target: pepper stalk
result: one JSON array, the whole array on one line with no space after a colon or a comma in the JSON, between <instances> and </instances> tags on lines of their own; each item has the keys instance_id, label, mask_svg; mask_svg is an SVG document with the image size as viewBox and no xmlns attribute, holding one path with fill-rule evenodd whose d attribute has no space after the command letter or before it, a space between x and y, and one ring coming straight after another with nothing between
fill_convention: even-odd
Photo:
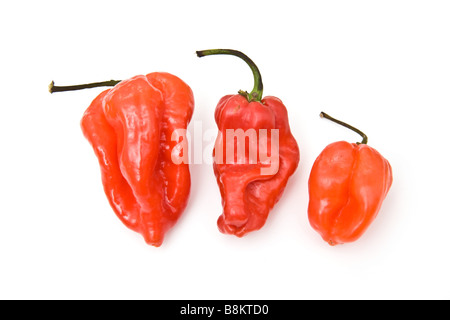
<instances>
[{"instance_id":1,"label":"pepper stalk","mask_svg":"<svg viewBox=\"0 0 450 320\"><path fill-rule=\"evenodd\" d=\"M71 91L80 90L91 88L102 87L113 87L123 80L108 80L110 81L97 82L85 84L78 85L64 86L56 86L54 85L54 81L51 82L48 88L50 93L59 92Z\"/></svg>"},{"instance_id":2,"label":"pepper stalk","mask_svg":"<svg viewBox=\"0 0 450 320\"><path fill-rule=\"evenodd\" d=\"M261 74L257 66L248 56L241 52L236 50L228 49L210 49L208 50L195 51L198 57L202 57L212 55L217 55L221 54L237 56L238 57L245 61L252 71L254 79L254 86L251 92L249 93L240 89L239 94L243 95L250 102L254 101L261 102L263 95L263 86Z\"/></svg>"},{"instance_id":3,"label":"pepper stalk","mask_svg":"<svg viewBox=\"0 0 450 320\"><path fill-rule=\"evenodd\" d=\"M358 129L346 123L336 119L323 112L321 112L320 115L321 118L325 118L336 123L349 129L357 133L363 138L362 142L358 142L357 144L367 144L368 142L368 136Z\"/></svg>"}]
</instances>

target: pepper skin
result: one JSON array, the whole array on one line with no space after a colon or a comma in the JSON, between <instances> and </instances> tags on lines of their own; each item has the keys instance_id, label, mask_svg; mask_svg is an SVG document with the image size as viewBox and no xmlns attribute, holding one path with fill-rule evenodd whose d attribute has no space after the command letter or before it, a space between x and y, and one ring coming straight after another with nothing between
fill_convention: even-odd
<instances>
[{"instance_id":1,"label":"pepper skin","mask_svg":"<svg viewBox=\"0 0 450 320\"><path fill-rule=\"evenodd\" d=\"M216 140L213 167L222 198L223 213L218 219L218 228L223 233L241 237L250 232L258 230L264 226L270 211L280 199L289 179L296 169L300 159L299 149L297 143L290 130L287 111L281 100L275 97L267 97L262 100L262 80L256 66L248 57L237 51L225 49L197 51L198 57L214 54L229 54L237 56L245 60L252 69L255 79L255 88L250 94L242 91L236 95L227 95L220 100L215 111L215 120L219 130L219 134ZM267 148L271 150L273 144L277 144L271 134L272 130L278 130L278 155L272 164L260 158L252 163L250 157L251 149L255 148L259 153L261 140L260 129L266 129L267 135ZM250 141L244 145L245 153L240 155L237 152L239 141L235 142L234 138L227 138L227 130L240 130L253 130L259 142L253 145ZM228 149L234 150L234 158L230 160L226 154ZM275 164L275 170L264 172L260 169L267 169ZM218 157L218 151L222 156Z\"/></svg>"},{"instance_id":2,"label":"pepper skin","mask_svg":"<svg viewBox=\"0 0 450 320\"><path fill-rule=\"evenodd\" d=\"M361 237L376 217L393 182L392 169L389 163L378 151L367 145L367 138L364 134L364 139L362 143L350 143L343 141L332 143L325 148L315 161L309 177L309 200L308 215L311 226L321 235L323 239L331 245L343 244L355 241ZM326 114L322 113L324 117L344 125ZM353 130L355 128L345 125Z\"/></svg>"},{"instance_id":3,"label":"pepper skin","mask_svg":"<svg viewBox=\"0 0 450 320\"><path fill-rule=\"evenodd\" d=\"M188 163L174 164L171 157L172 151L179 141L171 141L173 130L186 128L192 116L194 105L193 93L187 84L175 76L167 73L152 73L147 75L136 76L130 79L119 82L114 88L103 91L91 104L84 114L81 123L83 133L92 146L99 162L104 190L111 206L119 218L128 228L142 234L147 243L156 247L162 244L165 233L175 224L187 205L190 189L190 176Z\"/></svg>"}]
</instances>

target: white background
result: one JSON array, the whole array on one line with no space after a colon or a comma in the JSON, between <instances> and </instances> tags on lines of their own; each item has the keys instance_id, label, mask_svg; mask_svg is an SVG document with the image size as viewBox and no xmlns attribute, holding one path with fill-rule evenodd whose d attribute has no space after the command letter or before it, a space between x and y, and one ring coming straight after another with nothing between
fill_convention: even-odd
<instances>
[{"instance_id":1,"label":"white background","mask_svg":"<svg viewBox=\"0 0 450 320\"><path fill-rule=\"evenodd\" d=\"M0 4L1 56L0 181L0 299L441 299L450 299L450 237L448 123L450 98L450 1L282 1L199 1L90 1L4 1ZM218 56L197 59L195 50L230 47L245 52L258 64L263 76L265 94L280 97L288 108L292 130L301 149L301 163L263 229L241 239L221 234L216 227L216 220L222 211L220 196L211 165L191 165L192 189L189 205L179 222L167 235L162 248L147 246L141 236L124 227L110 208L102 189L97 159L81 132L79 122L84 111L101 89L49 95L47 86L51 80L62 85L126 78L156 71L168 71L185 80L194 91L196 103L193 121L201 121L204 130L215 129L213 115L216 104L223 95L252 89L252 75L245 63L234 57ZM338 140L359 141L358 135L318 117L321 110L355 125L368 134L370 144L390 161L394 174L394 183L378 217L366 234L356 243L335 247L329 247L309 225L307 217L308 194L307 181L313 161L327 144Z\"/></svg>"}]
</instances>

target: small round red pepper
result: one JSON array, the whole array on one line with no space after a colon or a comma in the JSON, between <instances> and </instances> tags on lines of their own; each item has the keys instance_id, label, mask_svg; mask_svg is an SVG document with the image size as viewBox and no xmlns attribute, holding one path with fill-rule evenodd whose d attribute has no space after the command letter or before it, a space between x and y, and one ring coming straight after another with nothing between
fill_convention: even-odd
<instances>
[{"instance_id":1,"label":"small round red pepper","mask_svg":"<svg viewBox=\"0 0 450 320\"><path fill-rule=\"evenodd\" d=\"M350 143L343 141L332 143L325 148L315 161L309 177L309 200L308 215L311 226L321 235L323 239L331 245L341 244L355 241L362 236L377 215L393 181L392 170L390 164L378 151L367 145L367 136L359 130L322 112L321 116L346 127L360 134L363 138L362 143Z\"/></svg>"}]
</instances>

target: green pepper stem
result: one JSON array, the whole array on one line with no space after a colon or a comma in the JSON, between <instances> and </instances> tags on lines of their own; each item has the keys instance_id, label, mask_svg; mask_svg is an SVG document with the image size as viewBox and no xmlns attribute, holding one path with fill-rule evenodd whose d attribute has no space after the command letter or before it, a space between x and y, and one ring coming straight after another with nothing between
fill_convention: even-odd
<instances>
[{"instance_id":1,"label":"green pepper stem","mask_svg":"<svg viewBox=\"0 0 450 320\"><path fill-rule=\"evenodd\" d=\"M236 50L228 49L212 49L208 50L195 51L198 57L202 57L210 55L217 55L221 54L237 56L238 57L245 61L252 71L254 79L254 87L250 93L242 91L243 90L239 91L240 94L246 96L249 102L256 101L260 102L262 100L263 92L263 86L261 74L257 66L248 56L241 52Z\"/></svg>"},{"instance_id":2,"label":"green pepper stem","mask_svg":"<svg viewBox=\"0 0 450 320\"><path fill-rule=\"evenodd\" d=\"M358 143L359 144L367 144L368 142L368 137L363 132L356 128L348 124L334 118L323 112L321 112L320 115L321 118L325 118L332 121L349 129L359 134L363 138L362 142Z\"/></svg>"},{"instance_id":3,"label":"green pepper stem","mask_svg":"<svg viewBox=\"0 0 450 320\"><path fill-rule=\"evenodd\" d=\"M59 92L72 91L85 89L90 88L103 87L110 86L114 86L120 82L122 81L120 80L112 80L108 81L98 82L92 83L79 85L65 86L56 86L54 85L54 81L51 82L49 86L49 91L50 93Z\"/></svg>"}]
</instances>

